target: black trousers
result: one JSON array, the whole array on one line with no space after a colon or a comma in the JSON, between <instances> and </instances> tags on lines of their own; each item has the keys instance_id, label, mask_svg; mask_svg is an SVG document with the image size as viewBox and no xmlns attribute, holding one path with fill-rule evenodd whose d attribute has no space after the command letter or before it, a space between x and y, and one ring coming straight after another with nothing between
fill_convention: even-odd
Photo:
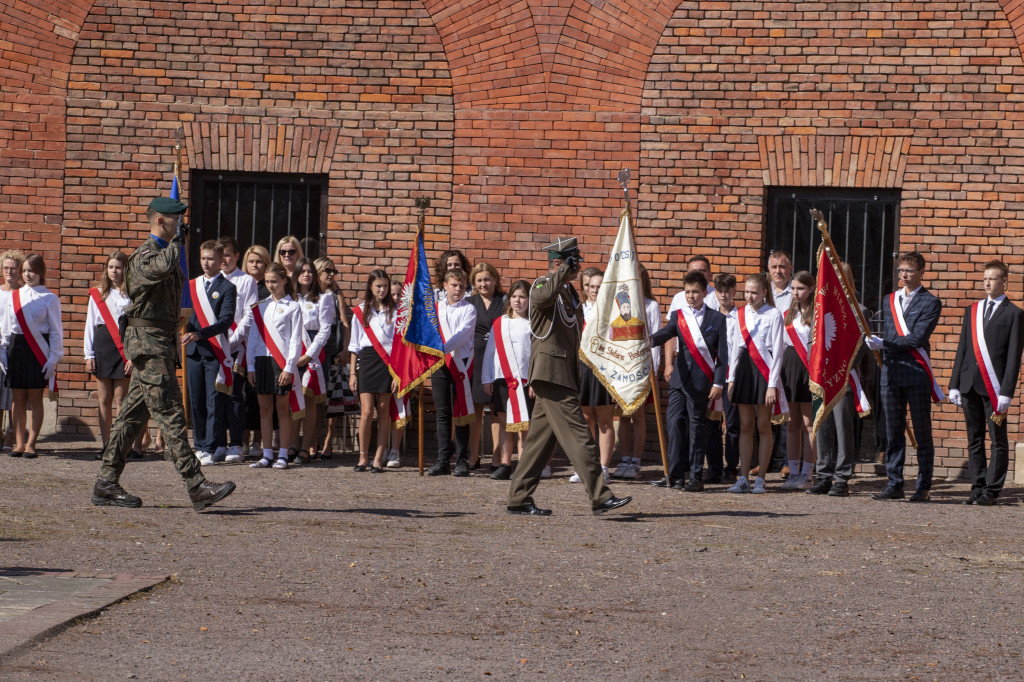
<instances>
[{"instance_id":1,"label":"black trousers","mask_svg":"<svg viewBox=\"0 0 1024 682\"><path fill-rule=\"evenodd\" d=\"M902 488L904 484L903 472L906 454L906 415L908 407L911 415L913 432L918 443L917 456L919 471L916 490L931 490L934 461L934 450L931 423L931 385L924 380L917 385L901 386L891 384L883 387L882 394L885 415L888 445L885 457L887 475L891 485Z\"/></svg>"},{"instance_id":2,"label":"black trousers","mask_svg":"<svg viewBox=\"0 0 1024 682\"><path fill-rule=\"evenodd\" d=\"M668 409L670 425L674 425L681 432L685 427L685 438L677 431L675 445L672 444L671 427L670 434L669 472L672 478L685 478L687 470L693 480L703 480L704 461L710 449L714 434L712 422L707 418L708 400L707 394L694 388L688 380L681 388L670 388Z\"/></svg>"},{"instance_id":3,"label":"black trousers","mask_svg":"<svg viewBox=\"0 0 1024 682\"><path fill-rule=\"evenodd\" d=\"M431 385L436 414L436 430L438 449L438 460L450 461L453 452L457 459L468 459L468 450L470 426L467 424L454 427L454 440L452 436L453 408L456 398L456 382L448 368L444 366L434 372L431 378Z\"/></svg>"},{"instance_id":4,"label":"black trousers","mask_svg":"<svg viewBox=\"0 0 1024 682\"><path fill-rule=\"evenodd\" d=\"M739 468L739 442L740 420L738 408L730 402L727 395L723 392L725 434L724 435L724 467L723 463L723 441L720 422L711 421L711 434L707 457L709 476L728 474L737 475Z\"/></svg>"},{"instance_id":5,"label":"black trousers","mask_svg":"<svg viewBox=\"0 0 1024 682\"><path fill-rule=\"evenodd\" d=\"M1008 468L1008 441L1006 420L1000 425L995 424L990 418L995 409L987 395L979 395L972 389L962 394L962 407L965 418L968 442L969 472L973 494L984 492L993 497L998 497L1004 485ZM991 458L986 460L985 437L986 426L991 443Z\"/></svg>"}]
</instances>

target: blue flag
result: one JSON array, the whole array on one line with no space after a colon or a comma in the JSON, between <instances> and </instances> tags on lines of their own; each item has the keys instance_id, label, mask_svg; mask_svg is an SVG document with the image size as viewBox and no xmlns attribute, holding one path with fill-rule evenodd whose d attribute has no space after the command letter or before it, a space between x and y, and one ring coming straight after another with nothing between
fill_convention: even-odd
<instances>
[{"instance_id":1,"label":"blue flag","mask_svg":"<svg viewBox=\"0 0 1024 682\"><path fill-rule=\"evenodd\" d=\"M181 301L181 308L191 309L193 306L190 292L188 284L189 278L187 244L182 246L180 253L179 263L185 279L185 286L183 287ZM180 193L178 177L178 170L176 164L169 198L180 201Z\"/></svg>"},{"instance_id":2,"label":"blue flag","mask_svg":"<svg viewBox=\"0 0 1024 682\"><path fill-rule=\"evenodd\" d=\"M444 362L444 353L434 295L431 285L422 229L419 228L408 265L399 305L397 324L390 359L392 376L399 381L398 397L403 397L427 378Z\"/></svg>"}]
</instances>

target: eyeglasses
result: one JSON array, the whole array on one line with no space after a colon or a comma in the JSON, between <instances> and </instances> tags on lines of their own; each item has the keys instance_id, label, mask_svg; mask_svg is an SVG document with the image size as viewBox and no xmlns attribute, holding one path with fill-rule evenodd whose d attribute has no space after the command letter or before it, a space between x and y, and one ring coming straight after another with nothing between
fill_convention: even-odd
<instances>
[{"instance_id":1,"label":"eyeglasses","mask_svg":"<svg viewBox=\"0 0 1024 682\"><path fill-rule=\"evenodd\" d=\"M293 248L294 249L280 249L279 252L280 255L295 255L297 254L297 250Z\"/></svg>"},{"instance_id":2,"label":"eyeglasses","mask_svg":"<svg viewBox=\"0 0 1024 682\"><path fill-rule=\"evenodd\" d=\"M908 269L902 268L897 270L898 275L911 275L916 272L917 272L922 268Z\"/></svg>"}]
</instances>

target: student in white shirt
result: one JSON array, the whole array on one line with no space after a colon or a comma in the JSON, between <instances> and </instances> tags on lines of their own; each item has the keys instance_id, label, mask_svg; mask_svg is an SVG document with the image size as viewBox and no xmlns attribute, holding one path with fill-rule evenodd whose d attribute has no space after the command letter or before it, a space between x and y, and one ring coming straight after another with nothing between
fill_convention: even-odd
<instances>
[{"instance_id":1,"label":"student in white shirt","mask_svg":"<svg viewBox=\"0 0 1024 682\"><path fill-rule=\"evenodd\" d=\"M579 360L579 400L584 417L599 448L599 455L605 483L610 481L609 466L613 457L615 443L614 420L615 400L587 364ZM584 324L590 318L603 280L603 271L595 267L583 269L580 275L580 282L584 300L582 306L584 314ZM575 472L568 481L581 482L579 475Z\"/></svg>"},{"instance_id":2,"label":"student in white shirt","mask_svg":"<svg viewBox=\"0 0 1024 682\"><path fill-rule=\"evenodd\" d=\"M498 331L497 324L509 325L510 349L506 349L511 368L518 373L519 380L526 392L527 412L525 423L509 424L505 431L518 431L519 453L523 451L528 430L528 417L533 404L533 391L527 385L532 335L528 316L530 284L527 280L517 280L510 288L505 312L488 337L484 354L481 381L485 394L493 396L495 406L501 404L504 416L510 390L497 349L496 335ZM501 463L489 476L494 480L510 480L512 468L513 437L506 435L502 442Z\"/></svg>"},{"instance_id":3,"label":"student in white shirt","mask_svg":"<svg viewBox=\"0 0 1024 682\"><path fill-rule=\"evenodd\" d=\"M331 332L334 321L334 307L331 295L322 293L319 277L314 261L304 257L297 262L292 278L296 293L295 297L301 311L306 349L300 357L297 364L302 378L307 372L319 370L323 377L319 395L307 394L307 403L304 418L293 430L291 447L289 453L295 463L302 464L315 457L315 452L319 406L326 401L326 356L323 352ZM299 430L300 424L302 429L301 446Z\"/></svg>"},{"instance_id":4,"label":"student in white shirt","mask_svg":"<svg viewBox=\"0 0 1024 682\"><path fill-rule=\"evenodd\" d=\"M806 270L795 273L790 287L793 295L791 307L785 314L784 321L786 327L785 344L781 376L788 403L791 417L787 425L787 452L790 474L781 487L785 490L807 489L812 483L814 465L817 457L815 440L810 439L814 419L808 369L800 355L791 336L791 330L798 338L809 358L814 309L814 300L816 284L814 277Z\"/></svg>"},{"instance_id":5,"label":"student in white shirt","mask_svg":"<svg viewBox=\"0 0 1024 682\"><path fill-rule=\"evenodd\" d=\"M247 407L247 395L251 389L244 376L245 358L245 343L252 320L251 306L259 301L256 280L237 266L241 254L237 240L231 236L224 236L219 241L223 249L223 260L221 268L222 275L236 287L236 303L233 328L227 333L231 348L233 370L235 374L231 394L228 398L226 418L228 433L228 447L225 459L225 463L239 463L244 460L245 452L243 441L246 427Z\"/></svg>"},{"instance_id":6,"label":"student in white shirt","mask_svg":"<svg viewBox=\"0 0 1024 682\"><path fill-rule=\"evenodd\" d=\"M337 270L333 260L322 256L315 261L323 294L333 300L334 320L326 349L326 359L328 379L327 391L328 401L328 411L326 418L324 442L320 451L320 459L330 459L333 455L333 443L337 416L330 414L330 403L340 385L344 380L342 369L349 361L348 345L349 341L352 315L344 296L335 280Z\"/></svg>"},{"instance_id":7,"label":"student in white shirt","mask_svg":"<svg viewBox=\"0 0 1024 682\"><path fill-rule=\"evenodd\" d=\"M0 266L2 266L2 283L0 283L0 321L4 310L12 305L13 292L22 286L21 275L21 269L25 256L23 252L16 250L7 250L0 257ZM6 367L0 367L0 411L9 412L13 404L12 392L6 381ZM6 416L7 431L0 434L0 441L3 445L3 452L11 452L10 437L13 432L13 420Z\"/></svg>"},{"instance_id":8,"label":"student in white shirt","mask_svg":"<svg viewBox=\"0 0 1024 682\"><path fill-rule=\"evenodd\" d=\"M362 304L354 311L348 348L350 355L349 386L359 396L361 412L359 431L359 459L354 471L365 472L369 461L370 436L374 415L377 414L377 443L372 464L369 469L372 473L383 473L386 456L390 449L390 403L397 386L388 366L397 320L397 304L391 292L391 281L385 269L373 269L367 278Z\"/></svg>"},{"instance_id":9,"label":"student in white shirt","mask_svg":"<svg viewBox=\"0 0 1024 682\"><path fill-rule=\"evenodd\" d=\"M733 327L729 342L730 354L728 388L729 399L740 409L740 475L729 491L736 493L766 493L764 477L771 455L773 443L771 429L772 410L779 399L778 393L782 391L781 374L784 328L782 315L774 306L767 278L762 274L747 276L744 295L747 304L744 310L747 328L753 340L759 341L766 349L768 356L764 358L769 374L767 382L756 366L748 349L739 324ZM759 472L752 489L747 479L753 454L753 438L755 426L758 432L759 445Z\"/></svg>"},{"instance_id":10,"label":"student in white shirt","mask_svg":"<svg viewBox=\"0 0 1024 682\"><path fill-rule=\"evenodd\" d=\"M292 284L284 266L273 262L267 269L264 281L271 296L257 304L265 324L277 330L283 345L280 349L286 364L282 368L272 356L254 319L249 331L246 347L246 356L249 382L256 392L260 408L261 431L263 447L262 458L250 466L257 468L273 467L279 469L287 469L288 463L286 443L290 442L292 417L289 401L289 394L298 378L297 362L301 353L300 336L302 332L302 319L298 305L292 298ZM273 454L273 415L276 407L281 445L275 462Z\"/></svg>"},{"instance_id":11,"label":"student in white shirt","mask_svg":"<svg viewBox=\"0 0 1024 682\"><path fill-rule=\"evenodd\" d=\"M721 483L730 485L736 482L739 468L739 443L740 421L738 408L729 400L727 395L723 395L724 411L723 424L715 425L715 433L709 447L708 458L708 471L704 483L709 484ZM715 295L718 305L717 310L726 316L727 328L727 336L730 341L733 337L734 329L738 323L738 311L734 301L736 290L736 277L730 274L719 274L714 281ZM724 438L725 442L723 451L722 435L719 431L723 425L725 433Z\"/></svg>"},{"instance_id":12,"label":"student in white shirt","mask_svg":"<svg viewBox=\"0 0 1024 682\"><path fill-rule=\"evenodd\" d=\"M431 387L436 410L438 450L437 460L428 472L430 476L451 474L458 477L469 477L468 447L470 424L473 418L472 393L469 378L461 370L454 374L447 364L435 371L431 379ZM464 299L468 277L465 271L457 269L448 271L444 276L445 299L438 303L437 314L443 336L446 362L470 369L473 355L473 337L476 315L475 307ZM451 469L450 462L453 452L456 457L455 468ZM460 416L455 415L461 411L469 412Z\"/></svg>"},{"instance_id":13,"label":"student in white shirt","mask_svg":"<svg viewBox=\"0 0 1024 682\"><path fill-rule=\"evenodd\" d=\"M23 315L31 330L22 329L13 305L4 308L0 328L0 365L6 368L7 379L13 393L13 416L15 442L9 456L32 458L36 457L36 442L43 423L43 390L55 375L57 363L64 354L60 299L45 287L46 266L41 256L33 253L28 255L22 265L22 279L26 284L18 290ZM48 347L48 352L40 362L26 337L34 331ZM27 425L26 409L32 411L32 423Z\"/></svg>"}]
</instances>

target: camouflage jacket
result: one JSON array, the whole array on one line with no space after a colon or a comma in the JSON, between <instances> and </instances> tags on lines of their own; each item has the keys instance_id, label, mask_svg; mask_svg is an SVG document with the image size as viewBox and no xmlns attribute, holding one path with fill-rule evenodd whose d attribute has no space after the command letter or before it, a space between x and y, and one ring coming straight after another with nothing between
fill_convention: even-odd
<instances>
[{"instance_id":1,"label":"camouflage jacket","mask_svg":"<svg viewBox=\"0 0 1024 682\"><path fill-rule=\"evenodd\" d=\"M179 265L179 256L182 246L180 241L174 239L165 247L161 247L153 234L130 256L125 276L127 294L131 301L126 311L127 318L150 320L173 326L179 318L182 292L186 279ZM125 347L128 358L141 354L162 355L166 353L175 354L174 331L164 331L154 327L130 327L126 330Z\"/></svg>"}]
</instances>

